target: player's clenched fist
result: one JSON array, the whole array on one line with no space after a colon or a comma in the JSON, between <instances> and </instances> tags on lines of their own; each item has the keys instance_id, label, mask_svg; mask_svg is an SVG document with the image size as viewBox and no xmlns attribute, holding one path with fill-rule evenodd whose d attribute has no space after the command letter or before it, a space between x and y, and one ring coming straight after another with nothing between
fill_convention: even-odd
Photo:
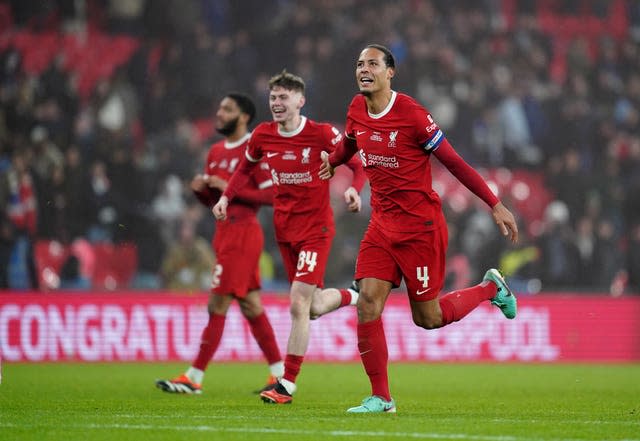
<instances>
[{"instance_id":1,"label":"player's clenched fist","mask_svg":"<svg viewBox=\"0 0 640 441\"><path fill-rule=\"evenodd\" d=\"M227 215L228 198L223 195L214 206L212 209L214 215L217 220L225 220Z\"/></svg>"},{"instance_id":2,"label":"player's clenched fist","mask_svg":"<svg viewBox=\"0 0 640 441\"><path fill-rule=\"evenodd\" d=\"M325 151L321 151L321 157L322 163L319 170L319 177L322 179L330 179L334 174L334 168L330 165L329 160L329 154Z\"/></svg>"}]
</instances>

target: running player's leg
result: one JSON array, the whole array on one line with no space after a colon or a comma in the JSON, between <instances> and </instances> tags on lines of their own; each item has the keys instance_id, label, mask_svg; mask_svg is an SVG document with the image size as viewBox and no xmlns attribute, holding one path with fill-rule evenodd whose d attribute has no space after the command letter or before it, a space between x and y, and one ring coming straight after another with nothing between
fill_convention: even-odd
<instances>
[{"instance_id":1,"label":"running player's leg","mask_svg":"<svg viewBox=\"0 0 640 441\"><path fill-rule=\"evenodd\" d=\"M205 370L218 347L223 333L226 316L229 307L233 299L233 295L219 295L211 293L208 307L209 313L209 318L207 324L202 332L201 341L198 353L190 367L182 374L170 380L156 380L156 386L166 392L178 393L197 394L201 393L201 387L204 377Z\"/></svg>"},{"instance_id":2,"label":"running player's leg","mask_svg":"<svg viewBox=\"0 0 640 441\"><path fill-rule=\"evenodd\" d=\"M238 302L242 313L249 323L252 334L263 353L269 365L270 373L266 387L273 385L284 373L284 365L272 326L263 307L258 290L251 290L244 298L238 298Z\"/></svg>"},{"instance_id":3,"label":"running player's leg","mask_svg":"<svg viewBox=\"0 0 640 441\"><path fill-rule=\"evenodd\" d=\"M438 296L444 284L447 237L446 228L439 228L416 237L407 237L402 243L402 251L395 256L400 263L410 299L413 320L415 324L426 329L435 329L460 320L484 302L495 298L497 294L497 285L501 280L488 279L486 275L484 281L477 285ZM494 273L487 272L491 277ZM509 290L505 286L505 293Z\"/></svg>"},{"instance_id":4,"label":"running player's leg","mask_svg":"<svg viewBox=\"0 0 640 441\"><path fill-rule=\"evenodd\" d=\"M283 376L284 365L271 324L263 308L259 293L261 285L260 280L259 262L264 242L262 229L257 222L233 226L234 246L228 252L226 258L227 265L221 279L221 284L226 284L225 288L232 290L238 301L242 314L248 321L252 334L262 351L269 365L269 374L266 387L275 383L276 379Z\"/></svg>"},{"instance_id":5,"label":"running player's leg","mask_svg":"<svg viewBox=\"0 0 640 441\"><path fill-rule=\"evenodd\" d=\"M309 339L310 313L311 299L317 286L298 281L293 281L290 292L290 305L291 325L287 348L287 353L285 357L285 371L283 377L273 389L264 391L260 394L264 402L276 404L288 404L292 402L292 396L297 389L296 380L301 368L308 345Z\"/></svg>"},{"instance_id":6,"label":"running player's leg","mask_svg":"<svg viewBox=\"0 0 640 441\"><path fill-rule=\"evenodd\" d=\"M291 326L285 359L285 371L282 379L276 387L261 393L262 400L269 403L287 404L292 401L291 397L296 390L296 380L301 368L308 345L311 305L314 292L322 285L332 237L325 236L298 243L279 242L279 245L285 268L292 283L290 293L290 304Z\"/></svg>"},{"instance_id":7,"label":"running player's leg","mask_svg":"<svg viewBox=\"0 0 640 441\"><path fill-rule=\"evenodd\" d=\"M367 412L395 412L395 405L390 395L388 376L388 350L381 316L384 306L392 288L400 283L400 270L387 249L388 240L377 230L370 225L361 244L357 262L355 279L359 281L360 295L357 303L358 319L357 332L359 353L371 386L371 396L364 399L361 405L348 409L348 412L358 413Z\"/></svg>"},{"instance_id":8,"label":"running player's leg","mask_svg":"<svg viewBox=\"0 0 640 441\"><path fill-rule=\"evenodd\" d=\"M310 314L312 319L316 319L343 306L356 305L359 295L358 291L351 288L344 289L334 288L326 288L324 289L317 289L313 295Z\"/></svg>"}]
</instances>

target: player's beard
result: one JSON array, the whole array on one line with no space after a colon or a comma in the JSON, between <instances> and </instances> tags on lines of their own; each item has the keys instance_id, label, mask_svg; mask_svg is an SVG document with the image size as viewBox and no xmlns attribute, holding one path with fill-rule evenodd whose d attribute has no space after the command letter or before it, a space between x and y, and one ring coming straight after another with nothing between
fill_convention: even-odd
<instances>
[{"instance_id":1,"label":"player's beard","mask_svg":"<svg viewBox=\"0 0 640 441\"><path fill-rule=\"evenodd\" d=\"M232 134L236 131L239 119L239 117L236 117L236 118L228 122L221 127L216 129L217 132L224 136L227 136Z\"/></svg>"}]
</instances>

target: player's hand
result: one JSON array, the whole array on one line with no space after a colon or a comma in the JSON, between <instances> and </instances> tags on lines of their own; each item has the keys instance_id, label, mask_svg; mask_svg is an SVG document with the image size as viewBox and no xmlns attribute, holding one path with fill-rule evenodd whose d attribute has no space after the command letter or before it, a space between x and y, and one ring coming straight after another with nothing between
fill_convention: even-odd
<instances>
[{"instance_id":1,"label":"player's hand","mask_svg":"<svg viewBox=\"0 0 640 441\"><path fill-rule=\"evenodd\" d=\"M333 176L335 171L333 167L329 164L329 153L325 151L321 151L321 156L322 164L319 170L319 177L322 179L329 179Z\"/></svg>"},{"instance_id":2,"label":"player's hand","mask_svg":"<svg viewBox=\"0 0 640 441\"><path fill-rule=\"evenodd\" d=\"M223 195L214 206L212 209L214 215L217 220L225 220L227 215L228 199L227 197Z\"/></svg>"},{"instance_id":3,"label":"player's hand","mask_svg":"<svg viewBox=\"0 0 640 441\"><path fill-rule=\"evenodd\" d=\"M354 212L359 212L361 209L361 200L360 196L357 191L353 187L349 187L344 193L345 202L347 203L349 211Z\"/></svg>"},{"instance_id":4,"label":"player's hand","mask_svg":"<svg viewBox=\"0 0 640 441\"><path fill-rule=\"evenodd\" d=\"M190 184L190 188L194 191L199 193L203 191L207 188L207 175L200 174L196 174L193 178Z\"/></svg>"},{"instance_id":5,"label":"player's hand","mask_svg":"<svg viewBox=\"0 0 640 441\"><path fill-rule=\"evenodd\" d=\"M518 239L518 228L515 219L513 215L502 203L503 202L499 202L492 208L492 215L501 232L505 236L510 236L511 243L517 243Z\"/></svg>"},{"instance_id":6,"label":"player's hand","mask_svg":"<svg viewBox=\"0 0 640 441\"><path fill-rule=\"evenodd\" d=\"M228 182L216 175L209 175L208 178L207 183L210 188L213 188L223 192L226 190Z\"/></svg>"}]
</instances>

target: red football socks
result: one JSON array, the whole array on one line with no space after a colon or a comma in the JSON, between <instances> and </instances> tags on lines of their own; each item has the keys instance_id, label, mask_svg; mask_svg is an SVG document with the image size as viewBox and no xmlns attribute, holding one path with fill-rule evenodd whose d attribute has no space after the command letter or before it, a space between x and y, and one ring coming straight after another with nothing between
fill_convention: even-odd
<instances>
[{"instance_id":1,"label":"red football socks","mask_svg":"<svg viewBox=\"0 0 640 441\"><path fill-rule=\"evenodd\" d=\"M248 321L250 326L251 331L255 339L267 360L269 365L273 364L282 360L273 329L268 319L267 315L263 311L263 313Z\"/></svg>"},{"instance_id":2,"label":"red football socks","mask_svg":"<svg viewBox=\"0 0 640 441\"><path fill-rule=\"evenodd\" d=\"M382 321L380 318L366 323L359 323L357 326L358 346L363 365L371 383L372 391L372 395L376 395L381 397L388 401L391 400L389 388L387 367L388 361L388 350Z\"/></svg>"},{"instance_id":3,"label":"red football socks","mask_svg":"<svg viewBox=\"0 0 640 441\"><path fill-rule=\"evenodd\" d=\"M496 294L496 288L495 284L488 282L482 282L481 284L468 288L449 293L440 298L439 302L442 313L443 326L459 320L464 317L484 301L492 299Z\"/></svg>"},{"instance_id":4,"label":"red football socks","mask_svg":"<svg viewBox=\"0 0 640 441\"><path fill-rule=\"evenodd\" d=\"M300 371L303 362L304 356L295 355L291 354L287 354L284 362L285 368L285 372L283 378L291 382L291 383L295 383L297 377Z\"/></svg>"},{"instance_id":5,"label":"red football socks","mask_svg":"<svg viewBox=\"0 0 640 441\"><path fill-rule=\"evenodd\" d=\"M346 289L339 289L339 290L341 297L340 307L347 306L351 304L352 297L350 292Z\"/></svg>"},{"instance_id":6,"label":"red football socks","mask_svg":"<svg viewBox=\"0 0 640 441\"><path fill-rule=\"evenodd\" d=\"M203 371L204 371L218 347L221 339L224 327L225 319L225 315L210 314L208 324L204 329L202 334L200 348L199 352L192 366Z\"/></svg>"}]
</instances>

